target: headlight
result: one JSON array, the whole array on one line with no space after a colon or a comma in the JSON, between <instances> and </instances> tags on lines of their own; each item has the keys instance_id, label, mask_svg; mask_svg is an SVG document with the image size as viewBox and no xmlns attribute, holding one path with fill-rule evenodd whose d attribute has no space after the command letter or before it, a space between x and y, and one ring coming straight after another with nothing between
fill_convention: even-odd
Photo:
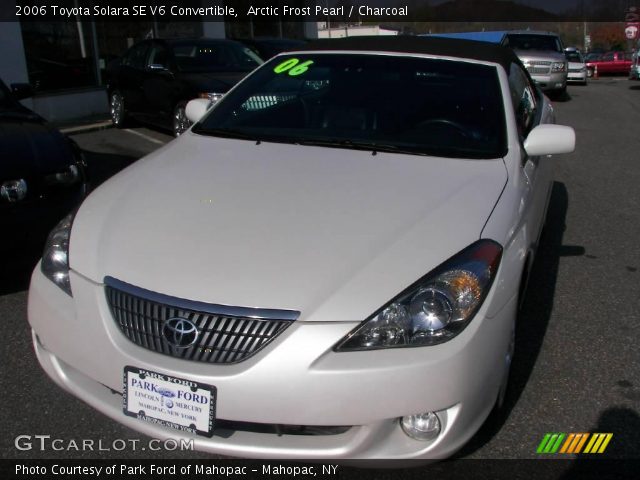
<instances>
[{"instance_id":1,"label":"headlight","mask_svg":"<svg viewBox=\"0 0 640 480\"><path fill-rule=\"evenodd\" d=\"M561 62L554 62L553 64L552 62L551 68L552 72L562 72L566 71L566 65L568 64Z\"/></svg>"},{"instance_id":2,"label":"headlight","mask_svg":"<svg viewBox=\"0 0 640 480\"><path fill-rule=\"evenodd\" d=\"M211 105L217 102L224 95L223 93L209 92L203 92L199 93L199 98L209 99Z\"/></svg>"},{"instance_id":3,"label":"headlight","mask_svg":"<svg viewBox=\"0 0 640 480\"><path fill-rule=\"evenodd\" d=\"M41 263L41 270L43 274L70 296L72 296L69 277L69 263L68 256L70 235L75 212L73 212L62 219L50 233L46 242Z\"/></svg>"},{"instance_id":4,"label":"headlight","mask_svg":"<svg viewBox=\"0 0 640 480\"><path fill-rule=\"evenodd\" d=\"M18 179L6 181L0 184L0 198L12 203L22 200L26 197L28 189L27 187L27 183L25 179Z\"/></svg>"},{"instance_id":5,"label":"headlight","mask_svg":"<svg viewBox=\"0 0 640 480\"><path fill-rule=\"evenodd\" d=\"M465 249L428 274L388 303L357 327L336 345L335 351L369 350L386 348L428 346L446 342L461 332L468 324L478 310L487 295L497 271L503 248L493 240L480 240Z\"/></svg>"}]
</instances>

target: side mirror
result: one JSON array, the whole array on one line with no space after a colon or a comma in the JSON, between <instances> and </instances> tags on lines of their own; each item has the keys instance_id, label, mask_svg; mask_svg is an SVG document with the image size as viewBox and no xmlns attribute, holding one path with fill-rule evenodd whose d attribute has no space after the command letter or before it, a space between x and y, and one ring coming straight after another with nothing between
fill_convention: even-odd
<instances>
[{"instance_id":1,"label":"side mirror","mask_svg":"<svg viewBox=\"0 0 640 480\"><path fill-rule=\"evenodd\" d=\"M534 128L525 139L524 144L524 149L529 156L538 156L570 153L575 150L575 132L573 128L567 126L551 124L543 124Z\"/></svg>"},{"instance_id":2,"label":"side mirror","mask_svg":"<svg viewBox=\"0 0 640 480\"><path fill-rule=\"evenodd\" d=\"M187 103L185 111L186 115L190 122L196 123L204 116L208 109L211 104L210 100L206 99L202 99L198 98L192 100Z\"/></svg>"},{"instance_id":3,"label":"side mirror","mask_svg":"<svg viewBox=\"0 0 640 480\"><path fill-rule=\"evenodd\" d=\"M31 97L34 95L33 87L27 83L15 83L11 85L11 89L12 93L17 100L20 100Z\"/></svg>"},{"instance_id":4,"label":"side mirror","mask_svg":"<svg viewBox=\"0 0 640 480\"><path fill-rule=\"evenodd\" d=\"M172 75L172 72L168 68L161 64L150 64L145 68L150 72L167 74L168 75Z\"/></svg>"}]
</instances>

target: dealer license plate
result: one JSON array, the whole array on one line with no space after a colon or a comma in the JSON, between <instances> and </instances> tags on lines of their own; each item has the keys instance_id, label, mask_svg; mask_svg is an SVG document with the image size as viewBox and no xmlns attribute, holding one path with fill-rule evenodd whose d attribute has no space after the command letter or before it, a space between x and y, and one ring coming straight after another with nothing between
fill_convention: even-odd
<instances>
[{"instance_id":1,"label":"dealer license plate","mask_svg":"<svg viewBox=\"0 0 640 480\"><path fill-rule=\"evenodd\" d=\"M149 422L208 437L212 436L214 427L216 396L216 391L215 387L138 368L126 366L124 370L123 381L123 414Z\"/></svg>"}]
</instances>

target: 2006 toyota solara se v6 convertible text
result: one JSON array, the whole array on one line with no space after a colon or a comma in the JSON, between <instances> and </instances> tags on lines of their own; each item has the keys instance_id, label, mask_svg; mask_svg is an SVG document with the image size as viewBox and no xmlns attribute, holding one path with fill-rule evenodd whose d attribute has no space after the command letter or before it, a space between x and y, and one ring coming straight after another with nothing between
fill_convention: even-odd
<instances>
[{"instance_id":1,"label":"2006 toyota solara se v6 convertible text","mask_svg":"<svg viewBox=\"0 0 640 480\"><path fill-rule=\"evenodd\" d=\"M195 448L218 454L265 458L444 458L465 444L504 397L513 350L517 305L543 224L552 183L553 154L572 152L576 141L572 128L554 124L553 110L512 51L500 46L462 40L401 37L318 41L296 52L281 54L254 71L211 108L203 98L190 101L186 111L195 126L178 139L137 162L94 191L76 212L53 229L31 283L28 312L36 352L43 369L62 387L110 417L156 438L193 438Z\"/></svg>"}]
</instances>

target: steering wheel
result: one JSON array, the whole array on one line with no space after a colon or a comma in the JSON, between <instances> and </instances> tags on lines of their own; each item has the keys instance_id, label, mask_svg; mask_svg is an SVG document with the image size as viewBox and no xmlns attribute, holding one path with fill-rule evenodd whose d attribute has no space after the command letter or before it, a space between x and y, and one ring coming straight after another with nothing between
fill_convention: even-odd
<instances>
[{"instance_id":1,"label":"steering wheel","mask_svg":"<svg viewBox=\"0 0 640 480\"><path fill-rule=\"evenodd\" d=\"M445 118L434 118L417 123L414 128L421 128L430 126L435 125L439 125L449 127L456 130L458 133L464 137L469 137L470 135L469 128L462 124L453 120Z\"/></svg>"}]
</instances>

